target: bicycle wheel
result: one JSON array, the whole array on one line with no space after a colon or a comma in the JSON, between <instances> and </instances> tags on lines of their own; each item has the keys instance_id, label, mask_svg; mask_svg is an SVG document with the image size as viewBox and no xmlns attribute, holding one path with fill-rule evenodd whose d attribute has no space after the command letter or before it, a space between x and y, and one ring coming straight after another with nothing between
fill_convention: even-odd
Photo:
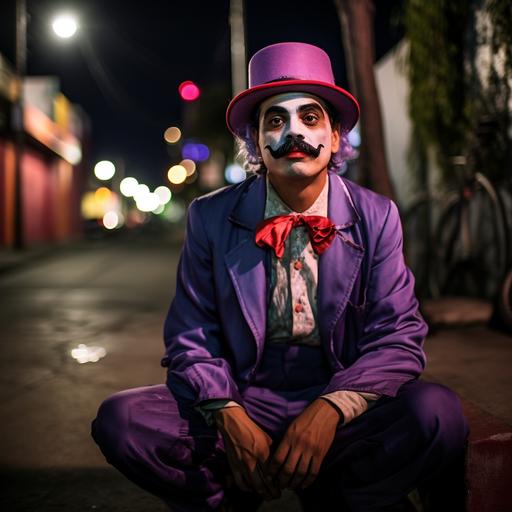
<instances>
[{"instance_id":1,"label":"bicycle wheel","mask_svg":"<svg viewBox=\"0 0 512 512\"><path fill-rule=\"evenodd\" d=\"M509 328L512 328L512 269L510 269L505 278L502 284L499 295L498 300L498 307L501 318Z\"/></svg>"},{"instance_id":2,"label":"bicycle wheel","mask_svg":"<svg viewBox=\"0 0 512 512\"><path fill-rule=\"evenodd\" d=\"M492 300L500 286L504 274L507 258L507 236L503 210L496 192L487 178L478 172L469 186L464 187L460 196L452 196L441 214L435 237L436 251L436 259L435 276L442 295L462 295Z\"/></svg>"}]
</instances>

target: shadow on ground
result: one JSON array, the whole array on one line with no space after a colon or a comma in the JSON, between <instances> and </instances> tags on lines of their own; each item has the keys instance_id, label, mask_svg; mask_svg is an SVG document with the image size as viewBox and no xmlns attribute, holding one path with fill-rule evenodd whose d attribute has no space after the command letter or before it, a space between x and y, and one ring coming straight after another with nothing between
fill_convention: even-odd
<instances>
[{"instance_id":1,"label":"shadow on ground","mask_svg":"<svg viewBox=\"0 0 512 512\"><path fill-rule=\"evenodd\" d=\"M169 512L168 508L157 498L140 489L129 481L115 469L104 468L72 469L20 469L3 467L0 471L0 479L3 489L0 500L0 509L6 512L33 512L37 511L54 512L104 511L113 512ZM285 491L280 499L260 505L259 512L300 512L301 508L297 498L291 491Z\"/></svg>"}]
</instances>

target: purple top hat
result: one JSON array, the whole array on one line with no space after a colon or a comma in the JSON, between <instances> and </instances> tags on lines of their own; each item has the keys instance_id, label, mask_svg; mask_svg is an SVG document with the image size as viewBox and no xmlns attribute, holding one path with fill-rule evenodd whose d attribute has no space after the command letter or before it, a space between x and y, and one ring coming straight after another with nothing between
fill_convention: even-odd
<instances>
[{"instance_id":1,"label":"purple top hat","mask_svg":"<svg viewBox=\"0 0 512 512\"><path fill-rule=\"evenodd\" d=\"M262 101L271 96L287 92L300 92L313 94L325 100L339 113L342 131L350 131L356 123L359 117L359 106L357 100L347 91L335 85L330 59L326 52L319 48L310 44L293 42L284 42L265 47L254 54L249 63L249 88L235 96L227 107L226 118L228 127L234 135L245 139L249 136L248 129L251 124L253 112Z\"/></svg>"}]
</instances>

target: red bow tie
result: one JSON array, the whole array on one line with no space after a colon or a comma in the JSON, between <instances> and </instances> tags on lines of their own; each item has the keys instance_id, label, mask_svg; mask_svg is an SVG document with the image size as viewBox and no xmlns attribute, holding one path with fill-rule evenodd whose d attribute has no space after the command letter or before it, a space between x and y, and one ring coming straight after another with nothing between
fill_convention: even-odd
<instances>
[{"instance_id":1,"label":"red bow tie","mask_svg":"<svg viewBox=\"0 0 512 512\"><path fill-rule=\"evenodd\" d=\"M285 242L292 228L304 224L307 226L312 246L316 253L320 254L328 248L334 239L336 232L336 227L328 217L316 215L280 215L268 218L259 223L256 228L256 244L261 247L268 245L274 249L276 255L279 259L284 255Z\"/></svg>"}]
</instances>

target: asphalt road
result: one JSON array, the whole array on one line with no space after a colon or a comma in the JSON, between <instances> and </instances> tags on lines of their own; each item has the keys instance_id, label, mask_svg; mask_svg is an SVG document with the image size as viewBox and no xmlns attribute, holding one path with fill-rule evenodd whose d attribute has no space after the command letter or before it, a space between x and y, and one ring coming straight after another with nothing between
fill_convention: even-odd
<instances>
[{"instance_id":1,"label":"asphalt road","mask_svg":"<svg viewBox=\"0 0 512 512\"><path fill-rule=\"evenodd\" d=\"M163 382L165 375L159 363L163 350L162 331L164 319L175 289L175 275L180 247L180 238L153 233L130 238L78 243L0 275L0 335L2 355L0 362L0 438L2 442L0 465L2 488L0 506L3 511L166 511L159 500L140 490L107 464L90 436L90 424L101 401L111 393L124 389ZM426 377L443 382L512 425L510 366L512 360L512 337L477 328L434 333L426 342L428 361ZM105 350L107 354L96 363L79 364L70 354L80 344ZM262 511L300 511L296 497L286 493L279 502L263 505Z\"/></svg>"}]
</instances>

